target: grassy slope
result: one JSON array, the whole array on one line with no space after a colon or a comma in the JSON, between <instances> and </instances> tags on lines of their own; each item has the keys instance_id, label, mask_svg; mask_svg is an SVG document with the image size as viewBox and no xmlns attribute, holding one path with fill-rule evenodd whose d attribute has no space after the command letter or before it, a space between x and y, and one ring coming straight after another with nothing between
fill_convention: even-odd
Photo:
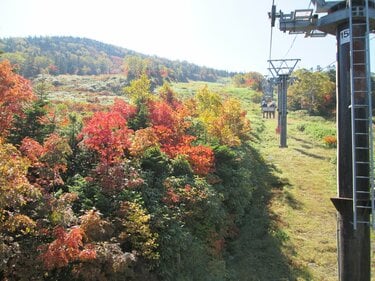
<instances>
[{"instance_id":1,"label":"grassy slope","mask_svg":"<svg viewBox=\"0 0 375 281\"><path fill-rule=\"evenodd\" d=\"M291 113L288 117L288 148L278 149L279 136L275 134L276 120L255 118L262 129L260 134L261 140L258 145L260 152L268 163L275 166L276 175L284 183L281 190L273 189L269 209L280 230L284 233L285 241L280 248L287 258L292 271L292 280L338 280L337 263L336 230L336 212L329 199L336 196L336 149L330 149L322 145L321 136L322 132L331 133L336 124L316 117L309 117ZM372 280L375 280L375 242L372 243ZM307 129L303 133L297 128L306 127ZM375 236L373 232L372 239L374 241Z\"/></svg>"},{"instance_id":2,"label":"grassy slope","mask_svg":"<svg viewBox=\"0 0 375 281\"><path fill-rule=\"evenodd\" d=\"M295 129L298 120L289 117L288 148L278 149L278 136L273 132L276 125L274 120L265 121L266 127L262 135L267 141L261 142L259 146L261 152L268 161L274 165L279 176L283 178L285 183L282 189L273 191L273 197L270 204L270 210L276 220L278 225L285 233L287 238L282 248L289 260L292 267L302 268L311 275L311 280L337 280L336 243L336 212L330 201L330 197L334 197L336 193L335 186L335 168L332 160L335 158L335 149L329 149ZM301 277L301 281L310 279Z\"/></svg>"},{"instance_id":3,"label":"grassy slope","mask_svg":"<svg viewBox=\"0 0 375 281\"><path fill-rule=\"evenodd\" d=\"M236 243L237 249L234 268L239 274L240 278L232 280L322 280L337 280L336 243L336 213L329 199L335 195L335 167L334 163L335 149L325 148L321 143L298 131L296 127L301 120L289 118L288 139L288 148L279 149L279 136L275 134L276 119L260 119L260 113L257 108L250 117L253 122L253 129L258 131L257 147L260 153L272 169L275 180L265 184L265 189L249 213L247 222L242 229L240 239Z\"/></svg>"}]
</instances>

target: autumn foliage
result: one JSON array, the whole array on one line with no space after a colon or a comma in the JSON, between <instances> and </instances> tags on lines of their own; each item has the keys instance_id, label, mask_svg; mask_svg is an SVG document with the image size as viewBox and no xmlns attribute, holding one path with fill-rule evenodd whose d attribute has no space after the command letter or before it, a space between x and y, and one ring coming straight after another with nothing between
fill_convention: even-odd
<instances>
[{"instance_id":1,"label":"autumn foliage","mask_svg":"<svg viewBox=\"0 0 375 281\"><path fill-rule=\"evenodd\" d=\"M336 136L332 136L331 135L323 137L323 141L326 146L331 147L336 147L337 145L337 140Z\"/></svg>"},{"instance_id":2,"label":"autumn foliage","mask_svg":"<svg viewBox=\"0 0 375 281\"><path fill-rule=\"evenodd\" d=\"M7 136L9 130L12 126L13 121L15 115L21 115L24 106L36 98L32 91L31 87L30 82L21 76L13 72L12 67L7 60L0 62L0 130L0 137L4 137Z\"/></svg>"},{"instance_id":3,"label":"autumn foliage","mask_svg":"<svg viewBox=\"0 0 375 281\"><path fill-rule=\"evenodd\" d=\"M43 144L41 144L34 140L28 137L23 139L20 149L23 153L32 163L29 173L29 180L37 186L47 188L52 188L56 186L63 185L64 183L60 175L67 170L67 158L72 152L66 140L56 134L52 134L46 138Z\"/></svg>"},{"instance_id":4,"label":"autumn foliage","mask_svg":"<svg viewBox=\"0 0 375 281\"><path fill-rule=\"evenodd\" d=\"M250 125L239 103L234 100L225 100L205 88L199 91L196 99L182 102L167 84L162 87L158 96L149 92L150 83L145 75L133 82L125 89L131 101L116 99L112 105L91 107L71 103L50 103L48 110L39 112L39 121L54 120L53 131L47 134L37 129L31 137L18 130L12 130L13 138L22 140L15 146L0 137L0 248L5 249L0 271L5 280L42 280L45 276L49 280L62 280L68 278L83 280L172 280L177 276L182 280L190 273L183 273L178 269L185 266L202 277L208 268L192 269L189 261L206 257L212 263L220 264L225 246L225 241L235 221L235 210L243 208L244 203L236 205L231 192L244 193L241 181L246 178L242 173L235 174L237 185L232 185L233 178L227 170L239 168L234 159L242 158L231 152L232 147L238 148L248 140ZM0 82L0 106L5 113L0 121L3 125L0 134L5 137L11 128L14 114L22 121L24 103L31 102L34 97L27 81L12 72L9 63L3 62L0 66L0 72L3 78ZM224 153L226 158L224 167L222 161Z\"/></svg>"},{"instance_id":5,"label":"autumn foliage","mask_svg":"<svg viewBox=\"0 0 375 281\"><path fill-rule=\"evenodd\" d=\"M24 234L31 232L36 226L35 221L27 214L20 212L21 208L40 198L41 194L40 190L29 182L27 178L27 173L30 163L27 158L23 157L19 151L13 146L9 144L5 144L0 138L0 220L2 227L8 231L17 233L20 232Z\"/></svg>"},{"instance_id":6,"label":"autumn foliage","mask_svg":"<svg viewBox=\"0 0 375 281\"><path fill-rule=\"evenodd\" d=\"M84 245L83 238L84 240L84 231L80 228L74 228L68 231L65 230L61 227L56 227L53 232L53 235L57 238L48 245L41 256L41 258L47 270L50 270L56 268L60 268L66 266L73 261L85 261L95 259L96 253L92 246L90 244Z\"/></svg>"},{"instance_id":7,"label":"autumn foliage","mask_svg":"<svg viewBox=\"0 0 375 281\"><path fill-rule=\"evenodd\" d=\"M97 152L100 156L102 162L109 164L118 161L126 150L131 145L130 138L133 130L128 129L126 120L121 113L112 111L110 112L97 112L87 123L82 132L83 136L83 142L85 146Z\"/></svg>"}]
</instances>

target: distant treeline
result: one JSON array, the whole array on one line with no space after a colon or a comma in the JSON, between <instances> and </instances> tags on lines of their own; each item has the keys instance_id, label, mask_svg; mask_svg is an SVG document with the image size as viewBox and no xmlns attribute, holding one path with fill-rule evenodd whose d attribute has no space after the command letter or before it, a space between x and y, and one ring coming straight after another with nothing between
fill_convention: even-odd
<instances>
[{"instance_id":1,"label":"distant treeline","mask_svg":"<svg viewBox=\"0 0 375 281\"><path fill-rule=\"evenodd\" d=\"M0 49L3 53L1 59L7 59L13 64L17 65L17 71L22 75L28 78L32 78L42 73L48 73L54 75L65 74L86 75L115 74L124 72L129 74L129 61L132 62L129 58L134 57L142 61L143 68L158 81L164 79L172 81L184 82L190 80L210 81L214 82L220 77L225 77L235 75L223 70L217 70L210 68L200 66L184 61L174 61L154 56L149 56L127 49L85 38L67 37L29 37L25 38L6 38L0 39Z\"/></svg>"}]
</instances>

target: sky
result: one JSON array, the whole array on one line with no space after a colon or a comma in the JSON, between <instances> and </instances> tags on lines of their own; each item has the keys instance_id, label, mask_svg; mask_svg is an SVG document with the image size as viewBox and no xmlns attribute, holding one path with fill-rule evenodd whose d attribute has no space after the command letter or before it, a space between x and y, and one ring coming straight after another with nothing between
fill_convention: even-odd
<instances>
[{"instance_id":1,"label":"sky","mask_svg":"<svg viewBox=\"0 0 375 281\"><path fill-rule=\"evenodd\" d=\"M200 65L223 70L243 72L252 71L268 74L268 59L301 59L296 68L326 67L335 62L336 52L336 38L330 35L324 38L306 38L302 35L291 35L280 31L277 24L273 29L271 45L271 25L267 14L271 10L272 0L100 0L0 0L0 38L9 37L40 36L69 36L84 37L115 45L150 55L154 55L174 60L183 60ZM313 8L309 0L275 0L276 8L286 13L299 9Z\"/></svg>"}]
</instances>

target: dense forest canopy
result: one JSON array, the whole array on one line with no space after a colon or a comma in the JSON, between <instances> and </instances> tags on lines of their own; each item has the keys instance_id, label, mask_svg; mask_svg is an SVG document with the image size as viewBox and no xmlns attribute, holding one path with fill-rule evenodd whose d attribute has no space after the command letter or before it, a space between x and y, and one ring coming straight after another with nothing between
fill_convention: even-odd
<instances>
[{"instance_id":1,"label":"dense forest canopy","mask_svg":"<svg viewBox=\"0 0 375 281\"><path fill-rule=\"evenodd\" d=\"M13 64L18 65L18 73L28 78L32 78L42 73L48 73L53 75L62 74L92 75L105 74L115 74L124 72L124 59L131 57L136 57L141 60L147 66L147 70L151 73L158 79L167 78L171 81L176 81L183 82L188 80L215 81L220 77L226 77L231 74L223 70L217 70L197 65L183 61L174 61L163 58L141 54L134 51L93 40L85 38L67 37L28 37L26 38L6 38L0 39L0 49L4 52L2 55L2 60L7 59Z\"/></svg>"}]
</instances>

